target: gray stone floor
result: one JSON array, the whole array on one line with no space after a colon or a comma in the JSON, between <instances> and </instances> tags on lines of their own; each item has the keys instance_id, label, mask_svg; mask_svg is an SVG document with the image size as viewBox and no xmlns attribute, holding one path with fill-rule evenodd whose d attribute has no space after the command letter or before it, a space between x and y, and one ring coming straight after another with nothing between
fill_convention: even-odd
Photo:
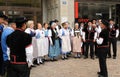
<instances>
[{"instance_id":1,"label":"gray stone floor","mask_svg":"<svg viewBox=\"0 0 120 77\"><path fill-rule=\"evenodd\" d=\"M67 60L64 60L66 61L61 60L54 62L47 62L43 65L38 66L34 68L32 68L31 73L31 77L98 77L97 72L98 71L99 71L98 59L93 60L91 59L82 59L84 58L78 59L71 58ZM117 59L111 59L113 58L107 59L107 63L108 69L109 77L120 77L120 42L118 42L118 55Z\"/></svg>"}]
</instances>

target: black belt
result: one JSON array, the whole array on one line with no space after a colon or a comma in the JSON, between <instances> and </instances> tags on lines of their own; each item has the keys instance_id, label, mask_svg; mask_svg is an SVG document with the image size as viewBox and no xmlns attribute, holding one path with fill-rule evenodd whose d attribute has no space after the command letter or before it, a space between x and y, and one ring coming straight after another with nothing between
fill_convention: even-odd
<instances>
[{"instance_id":1,"label":"black belt","mask_svg":"<svg viewBox=\"0 0 120 77\"><path fill-rule=\"evenodd\" d=\"M16 55L11 55L12 60L11 58L10 63L13 64L27 64L27 62L23 61L17 61Z\"/></svg>"},{"instance_id":2,"label":"black belt","mask_svg":"<svg viewBox=\"0 0 120 77\"><path fill-rule=\"evenodd\" d=\"M108 45L105 45L101 46L97 46L97 48L108 48L110 46Z\"/></svg>"}]
</instances>

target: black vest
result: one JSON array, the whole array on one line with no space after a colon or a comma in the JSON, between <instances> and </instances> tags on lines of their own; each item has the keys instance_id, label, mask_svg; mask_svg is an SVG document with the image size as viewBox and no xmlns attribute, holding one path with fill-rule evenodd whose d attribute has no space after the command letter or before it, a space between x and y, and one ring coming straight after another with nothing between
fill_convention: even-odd
<instances>
[{"instance_id":1,"label":"black vest","mask_svg":"<svg viewBox=\"0 0 120 77\"><path fill-rule=\"evenodd\" d=\"M90 31L88 28L86 28L85 33L85 37L86 41L93 41L94 40L94 36L95 32L94 27L93 29L92 27Z\"/></svg>"},{"instance_id":2,"label":"black vest","mask_svg":"<svg viewBox=\"0 0 120 77\"><path fill-rule=\"evenodd\" d=\"M103 29L100 34L99 37L102 38L103 38L103 43L100 45L97 46L108 46L109 38L109 31L107 29Z\"/></svg>"},{"instance_id":3,"label":"black vest","mask_svg":"<svg viewBox=\"0 0 120 77\"><path fill-rule=\"evenodd\" d=\"M55 45L55 40L58 39L59 39L58 34L56 28L55 31L56 31L55 33L53 29L51 29L52 34L51 38L52 38L53 45Z\"/></svg>"},{"instance_id":4,"label":"black vest","mask_svg":"<svg viewBox=\"0 0 120 77\"><path fill-rule=\"evenodd\" d=\"M6 41L8 46L10 49L10 55L11 61L15 61L16 59L16 62L26 62L26 52L25 48L29 45L30 45L32 41L32 37L28 34L22 31L18 30L15 31L7 37L7 41Z\"/></svg>"},{"instance_id":5,"label":"black vest","mask_svg":"<svg viewBox=\"0 0 120 77\"><path fill-rule=\"evenodd\" d=\"M115 38L116 36L116 31L118 28L118 27L114 25L110 30L109 28L109 37L111 38Z\"/></svg>"}]
</instances>

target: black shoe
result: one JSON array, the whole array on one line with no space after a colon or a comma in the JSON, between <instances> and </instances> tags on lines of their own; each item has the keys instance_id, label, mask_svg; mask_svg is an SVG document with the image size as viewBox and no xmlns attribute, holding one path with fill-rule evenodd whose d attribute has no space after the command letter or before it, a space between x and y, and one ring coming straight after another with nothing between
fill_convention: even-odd
<instances>
[{"instance_id":1,"label":"black shoe","mask_svg":"<svg viewBox=\"0 0 120 77\"><path fill-rule=\"evenodd\" d=\"M31 65L31 67L36 67L36 65Z\"/></svg>"},{"instance_id":2,"label":"black shoe","mask_svg":"<svg viewBox=\"0 0 120 77\"><path fill-rule=\"evenodd\" d=\"M100 77L107 77L109 76L99 75L97 76Z\"/></svg>"},{"instance_id":3,"label":"black shoe","mask_svg":"<svg viewBox=\"0 0 120 77\"><path fill-rule=\"evenodd\" d=\"M54 61L58 61L55 57L54 60Z\"/></svg>"},{"instance_id":4,"label":"black shoe","mask_svg":"<svg viewBox=\"0 0 120 77\"><path fill-rule=\"evenodd\" d=\"M36 63L36 65L41 65L38 63Z\"/></svg>"},{"instance_id":5,"label":"black shoe","mask_svg":"<svg viewBox=\"0 0 120 77\"><path fill-rule=\"evenodd\" d=\"M97 58L98 58L98 56L94 57Z\"/></svg>"},{"instance_id":6,"label":"black shoe","mask_svg":"<svg viewBox=\"0 0 120 77\"><path fill-rule=\"evenodd\" d=\"M65 57L63 55L61 59L64 60L65 60Z\"/></svg>"},{"instance_id":7,"label":"black shoe","mask_svg":"<svg viewBox=\"0 0 120 77\"><path fill-rule=\"evenodd\" d=\"M94 61L94 57L91 56L91 60L92 58Z\"/></svg>"},{"instance_id":8,"label":"black shoe","mask_svg":"<svg viewBox=\"0 0 120 77\"><path fill-rule=\"evenodd\" d=\"M109 58L111 58L111 56L106 57Z\"/></svg>"},{"instance_id":9,"label":"black shoe","mask_svg":"<svg viewBox=\"0 0 120 77\"><path fill-rule=\"evenodd\" d=\"M87 59L89 57L85 56L84 59Z\"/></svg>"},{"instance_id":10,"label":"black shoe","mask_svg":"<svg viewBox=\"0 0 120 77\"><path fill-rule=\"evenodd\" d=\"M113 55L113 59L116 59L115 55L114 57Z\"/></svg>"},{"instance_id":11,"label":"black shoe","mask_svg":"<svg viewBox=\"0 0 120 77\"><path fill-rule=\"evenodd\" d=\"M49 60L53 62L55 60L52 58Z\"/></svg>"},{"instance_id":12,"label":"black shoe","mask_svg":"<svg viewBox=\"0 0 120 77\"><path fill-rule=\"evenodd\" d=\"M102 75L98 75L98 77L105 77Z\"/></svg>"},{"instance_id":13,"label":"black shoe","mask_svg":"<svg viewBox=\"0 0 120 77\"><path fill-rule=\"evenodd\" d=\"M97 72L98 75L101 75L101 72Z\"/></svg>"},{"instance_id":14,"label":"black shoe","mask_svg":"<svg viewBox=\"0 0 120 77\"><path fill-rule=\"evenodd\" d=\"M65 57L66 60L68 60L68 57Z\"/></svg>"}]
</instances>

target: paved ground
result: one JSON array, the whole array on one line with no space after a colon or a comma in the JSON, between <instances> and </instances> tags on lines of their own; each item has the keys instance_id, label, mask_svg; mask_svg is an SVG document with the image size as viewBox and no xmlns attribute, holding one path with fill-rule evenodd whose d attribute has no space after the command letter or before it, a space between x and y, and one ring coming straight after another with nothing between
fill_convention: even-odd
<instances>
[{"instance_id":1,"label":"paved ground","mask_svg":"<svg viewBox=\"0 0 120 77\"><path fill-rule=\"evenodd\" d=\"M98 63L98 59L93 60L91 59L82 59L84 58L78 59L71 58L68 60L64 60L66 61L60 60L56 62L47 62L43 65L38 66L32 69L31 72L31 77L97 77L99 76L95 73L98 71L99 71ZM112 58L107 60L108 69L109 77L120 77L120 42L118 42L118 55L117 59L112 59Z\"/></svg>"}]
</instances>

